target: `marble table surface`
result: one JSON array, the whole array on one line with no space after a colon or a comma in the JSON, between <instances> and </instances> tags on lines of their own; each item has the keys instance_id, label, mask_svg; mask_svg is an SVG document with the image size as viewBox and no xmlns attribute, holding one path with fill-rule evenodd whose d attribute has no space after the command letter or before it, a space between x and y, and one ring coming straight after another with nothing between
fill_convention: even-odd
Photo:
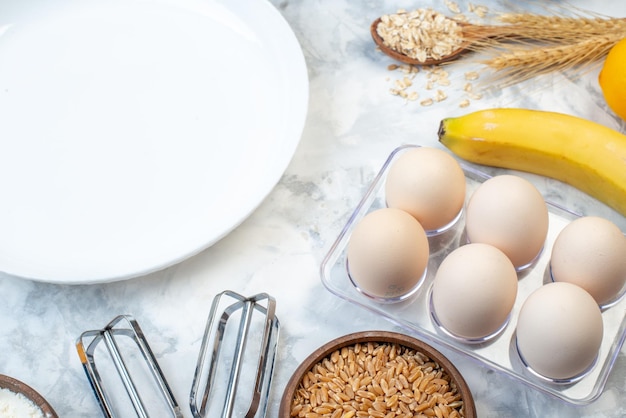
<instances>
[{"instance_id":1,"label":"marble table surface","mask_svg":"<svg viewBox=\"0 0 626 418\"><path fill-rule=\"evenodd\" d=\"M555 74L512 87L486 92L480 100L473 100L469 108L461 108L463 76L472 63L451 66L447 100L425 107L419 101L428 96L426 72L416 75L413 88L422 98L412 102L391 94L390 89L404 74L387 68L393 62L375 49L368 32L372 19L400 8L432 7L445 12L444 1L271 0L272 4L282 13L299 39L308 67L310 86L309 112L299 147L281 180L253 214L228 235L206 251L164 270L126 281L87 285L63 285L35 282L0 273L0 372L28 383L48 399L61 417L95 417L101 414L76 352L75 341L83 330L101 328L118 314L131 314L139 321L184 413L191 417L187 401L204 326L213 297L226 288L247 296L265 291L275 297L281 328L274 378L271 389L268 416L276 416L283 389L298 364L312 351L333 338L356 331L379 329L404 332L392 323L331 294L321 283L319 270L322 259L388 154L401 143L439 146L436 134L440 118L483 108L502 106L519 106L564 112L588 118L625 132L626 126L607 110L597 84L598 68L592 68L576 77L565 74ZM440 347L464 375L474 395L480 417L626 417L626 349L622 348L601 397L587 406L574 406L523 385L453 351ZM538 185L551 199L585 212L607 216L626 230L626 220L570 188L546 180ZM614 16L626 16L626 3L615 0L598 0L585 7ZM507 10L513 2L483 1L492 10ZM457 1L465 11L469 2ZM571 4L586 6L583 0ZM544 1L557 6L563 2Z\"/></svg>"}]
</instances>

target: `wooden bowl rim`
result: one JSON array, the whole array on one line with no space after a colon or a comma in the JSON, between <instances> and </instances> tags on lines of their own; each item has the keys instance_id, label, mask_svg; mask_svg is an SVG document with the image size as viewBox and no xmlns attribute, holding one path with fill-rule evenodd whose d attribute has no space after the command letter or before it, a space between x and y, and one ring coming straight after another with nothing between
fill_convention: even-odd
<instances>
[{"instance_id":1,"label":"wooden bowl rim","mask_svg":"<svg viewBox=\"0 0 626 418\"><path fill-rule=\"evenodd\" d=\"M338 349L358 343L376 342L381 343L396 343L423 353L436 362L447 371L450 376L455 382L461 394L464 405L466 418L477 418L473 396L466 381L456 367L438 350L426 343L416 338L398 332L384 331L363 331L349 334L336 338L326 343L311 353L296 369L289 380L284 390L279 409L279 418L290 418L291 403L297 387L305 373L314 365Z\"/></svg>"},{"instance_id":2,"label":"wooden bowl rim","mask_svg":"<svg viewBox=\"0 0 626 418\"><path fill-rule=\"evenodd\" d=\"M4 388L24 396L35 404L39 408L40 408L45 418L58 418L57 414L47 400L34 389L25 383L21 381L6 375L0 374L0 388Z\"/></svg>"}]
</instances>

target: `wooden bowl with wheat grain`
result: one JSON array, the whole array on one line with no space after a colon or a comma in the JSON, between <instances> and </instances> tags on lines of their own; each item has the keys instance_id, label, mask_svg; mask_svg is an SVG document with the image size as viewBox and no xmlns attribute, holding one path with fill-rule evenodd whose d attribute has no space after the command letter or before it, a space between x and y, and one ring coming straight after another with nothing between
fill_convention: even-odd
<instances>
[{"instance_id":1,"label":"wooden bowl with wheat grain","mask_svg":"<svg viewBox=\"0 0 626 418\"><path fill-rule=\"evenodd\" d=\"M472 394L464 378L453 364L439 351L420 340L400 333L383 331L365 331L346 335L330 341L313 352L299 365L286 385L279 409L279 418L316 416L325 417L360 417L365 413L373 417L383 417L392 412L397 416L436 416L476 418L476 410Z\"/></svg>"}]
</instances>

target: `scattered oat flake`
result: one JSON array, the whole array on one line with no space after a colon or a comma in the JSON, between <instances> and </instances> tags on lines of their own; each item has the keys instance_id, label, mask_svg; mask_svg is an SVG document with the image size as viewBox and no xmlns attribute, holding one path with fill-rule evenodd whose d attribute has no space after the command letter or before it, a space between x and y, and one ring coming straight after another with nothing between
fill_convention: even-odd
<instances>
[{"instance_id":1,"label":"scattered oat flake","mask_svg":"<svg viewBox=\"0 0 626 418\"><path fill-rule=\"evenodd\" d=\"M479 17L483 18L487 15L488 11L488 7L481 5L475 5L471 3L469 5L469 10L472 14L473 13Z\"/></svg>"},{"instance_id":2,"label":"scattered oat flake","mask_svg":"<svg viewBox=\"0 0 626 418\"><path fill-rule=\"evenodd\" d=\"M460 102L459 107L464 108L468 107L470 105L470 101L467 99L465 99Z\"/></svg>"},{"instance_id":3,"label":"scattered oat flake","mask_svg":"<svg viewBox=\"0 0 626 418\"><path fill-rule=\"evenodd\" d=\"M469 22L469 18L465 15L461 13L459 14L455 14L453 17L454 20L458 22Z\"/></svg>"},{"instance_id":4,"label":"scattered oat flake","mask_svg":"<svg viewBox=\"0 0 626 418\"><path fill-rule=\"evenodd\" d=\"M441 90L437 90L435 97L436 102L440 102L446 99L447 98L447 94L443 91Z\"/></svg>"},{"instance_id":5,"label":"scattered oat flake","mask_svg":"<svg viewBox=\"0 0 626 418\"><path fill-rule=\"evenodd\" d=\"M472 81L477 80L479 77L478 73L476 71L472 71L470 72L466 72L465 75L465 80Z\"/></svg>"},{"instance_id":6,"label":"scattered oat flake","mask_svg":"<svg viewBox=\"0 0 626 418\"><path fill-rule=\"evenodd\" d=\"M473 85L469 82L465 84L463 90L466 92L471 92L473 89Z\"/></svg>"},{"instance_id":7,"label":"scattered oat flake","mask_svg":"<svg viewBox=\"0 0 626 418\"><path fill-rule=\"evenodd\" d=\"M393 71L398 69L400 67L396 64L391 64L386 68L390 71Z\"/></svg>"},{"instance_id":8,"label":"scattered oat flake","mask_svg":"<svg viewBox=\"0 0 626 418\"><path fill-rule=\"evenodd\" d=\"M475 10L476 15L482 18L483 18L487 15L488 11L488 8L485 6L480 6Z\"/></svg>"},{"instance_id":9,"label":"scattered oat flake","mask_svg":"<svg viewBox=\"0 0 626 418\"><path fill-rule=\"evenodd\" d=\"M417 66L409 65L405 65L401 67L403 73L408 74L415 74L419 72L419 67Z\"/></svg>"},{"instance_id":10,"label":"scattered oat flake","mask_svg":"<svg viewBox=\"0 0 626 418\"><path fill-rule=\"evenodd\" d=\"M416 91L411 91L408 97L408 100L412 101L416 101L417 100L419 96L417 92Z\"/></svg>"},{"instance_id":11,"label":"scattered oat flake","mask_svg":"<svg viewBox=\"0 0 626 418\"><path fill-rule=\"evenodd\" d=\"M482 99L482 94L476 93L471 93L470 92L469 97L474 100L478 100Z\"/></svg>"},{"instance_id":12,"label":"scattered oat flake","mask_svg":"<svg viewBox=\"0 0 626 418\"><path fill-rule=\"evenodd\" d=\"M419 103L423 106L429 106L433 104L434 102L432 98L428 98L428 99L423 100Z\"/></svg>"},{"instance_id":13,"label":"scattered oat flake","mask_svg":"<svg viewBox=\"0 0 626 418\"><path fill-rule=\"evenodd\" d=\"M449 0L445 0L444 2L447 7L451 12L456 13L461 13L460 9L457 3Z\"/></svg>"}]
</instances>

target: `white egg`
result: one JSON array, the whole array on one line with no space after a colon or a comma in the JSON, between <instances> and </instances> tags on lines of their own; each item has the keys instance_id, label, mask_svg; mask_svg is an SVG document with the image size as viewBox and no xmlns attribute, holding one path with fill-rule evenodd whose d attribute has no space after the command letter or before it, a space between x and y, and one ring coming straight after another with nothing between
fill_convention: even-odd
<instances>
[{"instance_id":1,"label":"white egg","mask_svg":"<svg viewBox=\"0 0 626 418\"><path fill-rule=\"evenodd\" d=\"M573 283L583 288L589 292L600 306L606 305L618 299L623 292L626 281L626 237L616 225L607 219L593 216L587 216L575 220L566 226L558 235L553 245L550 264L551 272L554 281Z\"/></svg>"},{"instance_id":2,"label":"white egg","mask_svg":"<svg viewBox=\"0 0 626 418\"><path fill-rule=\"evenodd\" d=\"M544 285L533 292L525 301L520 310L516 330L517 346L522 360L535 372L554 381L572 379L586 372L593 364L598 354L603 335L603 323L599 307L591 295L583 289L570 283L557 282Z\"/></svg>"},{"instance_id":3,"label":"white egg","mask_svg":"<svg viewBox=\"0 0 626 418\"><path fill-rule=\"evenodd\" d=\"M398 299L414 291L424 277L428 262L429 254L429 244L425 231L417 220L408 213L398 209L390 208L382 208L369 213L358 222L351 234L347 250L347 265L349 276L360 291L371 297L385 299Z\"/></svg>"},{"instance_id":4,"label":"white egg","mask_svg":"<svg viewBox=\"0 0 626 418\"><path fill-rule=\"evenodd\" d=\"M429 233L444 230L458 218L464 204L466 189L465 175L460 165L451 155L440 149L427 147L420 147L403 152L390 166L385 183L385 196L388 207L402 209L414 216Z\"/></svg>"},{"instance_id":5,"label":"white egg","mask_svg":"<svg viewBox=\"0 0 626 418\"><path fill-rule=\"evenodd\" d=\"M519 270L529 266L535 260L542 250L548 233L549 217L547 206L543 197L533 184L521 177L513 175L500 175L488 179L475 190L468 203L466 213L466 229L468 241L490 244L502 250L511 260L514 266Z\"/></svg>"},{"instance_id":6,"label":"white egg","mask_svg":"<svg viewBox=\"0 0 626 418\"><path fill-rule=\"evenodd\" d=\"M518 286L517 272L509 259L502 251L488 244L473 243L459 247L446 256L440 265L434 279L432 289L432 307L437 320L444 329L455 336L470 340L480 339L494 335L506 324L515 302Z\"/></svg>"}]
</instances>

